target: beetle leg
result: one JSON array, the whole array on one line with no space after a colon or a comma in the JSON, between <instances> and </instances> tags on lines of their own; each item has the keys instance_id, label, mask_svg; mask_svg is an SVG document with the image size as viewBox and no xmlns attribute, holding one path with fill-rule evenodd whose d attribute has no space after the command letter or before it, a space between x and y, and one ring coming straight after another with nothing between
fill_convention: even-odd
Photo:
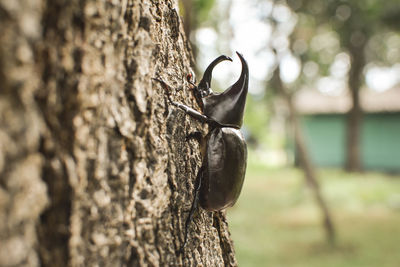
<instances>
[{"instance_id":1,"label":"beetle leg","mask_svg":"<svg viewBox=\"0 0 400 267\"><path fill-rule=\"evenodd\" d=\"M197 103L201 109L202 111L204 107L204 104L202 100L202 95L200 91L199 91L197 86L196 85L191 83L192 86L193 84L193 87L191 89L194 97Z\"/></svg>"},{"instance_id":2,"label":"beetle leg","mask_svg":"<svg viewBox=\"0 0 400 267\"><path fill-rule=\"evenodd\" d=\"M188 73L186 78L189 83L194 86L196 86L195 83L196 83L196 79L194 74L195 73L191 72L189 73Z\"/></svg>"},{"instance_id":3,"label":"beetle leg","mask_svg":"<svg viewBox=\"0 0 400 267\"><path fill-rule=\"evenodd\" d=\"M173 101L170 96L170 89L171 87L166 83L160 79L156 78L154 78L152 79L159 82L163 85L167 92L167 96L170 103L175 106L179 108L189 115L193 117L202 122L207 123L215 123L215 121L211 119L197 111L187 106L177 102Z\"/></svg>"},{"instance_id":4,"label":"beetle leg","mask_svg":"<svg viewBox=\"0 0 400 267\"><path fill-rule=\"evenodd\" d=\"M192 204L191 209L189 213L188 217L185 223L185 232L183 245L182 245L180 250L182 253L187 243L188 230L189 226L193 219L193 215L196 210L198 209L199 201L199 195L203 177L204 167L201 167L197 175L195 185L195 189L194 198Z\"/></svg>"},{"instance_id":5,"label":"beetle leg","mask_svg":"<svg viewBox=\"0 0 400 267\"><path fill-rule=\"evenodd\" d=\"M189 73L186 78L188 83L191 85L190 88L197 103L201 109L202 111L204 105L202 99L202 94L198 88L195 83L196 83L196 79L195 78L194 73Z\"/></svg>"},{"instance_id":6,"label":"beetle leg","mask_svg":"<svg viewBox=\"0 0 400 267\"><path fill-rule=\"evenodd\" d=\"M207 123L208 124L212 127L217 127L215 126L221 127L222 125L213 119L208 117L205 115L187 106L177 102L170 100L171 104L179 108L192 117L203 123Z\"/></svg>"},{"instance_id":7,"label":"beetle leg","mask_svg":"<svg viewBox=\"0 0 400 267\"><path fill-rule=\"evenodd\" d=\"M171 85L170 87L167 83L160 79L156 78L151 78L154 80L160 83L161 83L162 87L163 86L167 93L167 94L168 99L171 103L172 101L170 97Z\"/></svg>"},{"instance_id":8,"label":"beetle leg","mask_svg":"<svg viewBox=\"0 0 400 267\"><path fill-rule=\"evenodd\" d=\"M171 104L179 108L185 112L187 114L200 121L204 123L214 123L214 121L206 116L195 110L187 106L177 102L173 101L171 101Z\"/></svg>"}]
</instances>

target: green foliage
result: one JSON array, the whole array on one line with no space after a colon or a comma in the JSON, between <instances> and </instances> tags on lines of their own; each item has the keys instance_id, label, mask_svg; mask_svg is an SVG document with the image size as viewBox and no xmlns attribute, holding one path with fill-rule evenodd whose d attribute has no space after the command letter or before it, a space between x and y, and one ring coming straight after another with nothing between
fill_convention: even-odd
<instances>
[{"instance_id":1,"label":"green foliage","mask_svg":"<svg viewBox=\"0 0 400 267\"><path fill-rule=\"evenodd\" d=\"M268 169L255 159L254 153L250 151L249 166L242 194L236 206L228 210L228 218L238 260L240 266L272 266L311 267L315 266L350 267L358 266L369 267L379 266L396 267L400 261L400 255L398 249L400 238L400 176L389 176L377 173L357 174L349 174L336 170L325 170L320 172L322 190L332 211L334 220L338 230L338 241L336 247L329 247L324 241L324 232L321 225L321 218L310 191L305 184L302 172L296 169Z\"/></svg>"},{"instance_id":2,"label":"green foliage","mask_svg":"<svg viewBox=\"0 0 400 267\"><path fill-rule=\"evenodd\" d=\"M181 14L179 15L183 16L188 12L190 13L192 22L196 25L195 29L196 28L201 24L209 19L209 14L215 3L215 0L180 0L179 3L179 7ZM185 6L190 8L192 10L185 10Z\"/></svg>"},{"instance_id":3,"label":"green foliage","mask_svg":"<svg viewBox=\"0 0 400 267\"><path fill-rule=\"evenodd\" d=\"M292 0L287 3L294 11L298 17L298 23L292 37L292 49L297 56L299 56L303 63L310 61L317 63L319 67L318 75L311 77L301 77L303 81L308 84L321 76L329 76L329 71L332 63L336 55L341 52L357 51L357 49L364 49L366 43L365 53L367 55L365 64L369 62L380 62L381 64L392 65L397 62L400 57L400 53L393 51L393 45L388 45L388 41L395 33L389 31L388 25L394 29L399 30L400 26L394 26L398 18L396 15L400 14L399 10L398 0L387 0L384 5L380 0L346 1L344 0L327 1L317 0L310 0L298 1ZM299 42L306 49L298 49ZM369 44L374 39L380 41ZM318 38L321 37L328 37L329 35L334 38ZM388 52L391 56L387 56Z\"/></svg>"},{"instance_id":4,"label":"green foliage","mask_svg":"<svg viewBox=\"0 0 400 267\"><path fill-rule=\"evenodd\" d=\"M196 14L197 20L201 25L201 22L206 21L209 17L209 13L213 6L214 6L215 0L193 0L194 11Z\"/></svg>"}]
</instances>

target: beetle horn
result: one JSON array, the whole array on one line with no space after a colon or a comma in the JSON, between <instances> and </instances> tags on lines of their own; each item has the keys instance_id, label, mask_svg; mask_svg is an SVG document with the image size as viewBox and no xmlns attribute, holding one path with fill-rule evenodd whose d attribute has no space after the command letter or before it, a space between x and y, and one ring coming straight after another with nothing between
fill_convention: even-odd
<instances>
[{"instance_id":1,"label":"beetle horn","mask_svg":"<svg viewBox=\"0 0 400 267\"><path fill-rule=\"evenodd\" d=\"M242 67L241 74L237 82L220 94L214 94L210 95L203 99L204 107L204 114L205 114L220 124L231 127L235 127L240 128L242 124L247 93L248 92L249 72L248 66L246 61L240 53L236 52L241 61Z\"/></svg>"},{"instance_id":2,"label":"beetle horn","mask_svg":"<svg viewBox=\"0 0 400 267\"><path fill-rule=\"evenodd\" d=\"M236 83L235 83L229 88L225 92L224 90L223 95L232 102L230 104L232 113L230 117L232 124L240 126L242 125L244 113L246 99L248 90L249 76L249 71L248 66L246 61L240 53L236 52L241 62L242 68L241 74L239 78Z\"/></svg>"},{"instance_id":3,"label":"beetle horn","mask_svg":"<svg viewBox=\"0 0 400 267\"><path fill-rule=\"evenodd\" d=\"M223 93L228 94L233 94L237 95L239 94L244 96L244 100L245 100L247 93L248 90L249 72L248 66L246 61L243 57L239 52L236 52L236 53L240 59L242 65L242 69L241 74L239 78L235 84L234 84Z\"/></svg>"},{"instance_id":4,"label":"beetle horn","mask_svg":"<svg viewBox=\"0 0 400 267\"><path fill-rule=\"evenodd\" d=\"M205 71L201 80L198 86L199 90L208 92L207 91L209 90L211 84L212 74L213 68L218 64L223 61L227 60L231 61L233 60L229 57L224 55L221 55L209 64L209 65Z\"/></svg>"}]
</instances>

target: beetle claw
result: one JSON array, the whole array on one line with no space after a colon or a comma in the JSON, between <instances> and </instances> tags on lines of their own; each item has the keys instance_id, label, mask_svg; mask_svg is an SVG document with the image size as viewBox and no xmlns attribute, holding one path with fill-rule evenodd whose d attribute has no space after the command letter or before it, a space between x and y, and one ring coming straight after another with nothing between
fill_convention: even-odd
<instances>
[{"instance_id":1,"label":"beetle claw","mask_svg":"<svg viewBox=\"0 0 400 267\"><path fill-rule=\"evenodd\" d=\"M152 79L160 83L164 88L167 94L168 99L171 103L173 102L170 96L171 89L171 85L170 87L166 82L165 83L162 79L156 78L153 77Z\"/></svg>"},{"instance_id":2,"label":"beetle claw","mask_svg":"<svg viewBox=\"0 0 400 267\"><path fill-rule=\"evenodd\" d=\"M187 80L190 84L195 86L196 80L195 74L191 71L192 72L188 73L186 78Z\"/></svg>"}]
</instances>

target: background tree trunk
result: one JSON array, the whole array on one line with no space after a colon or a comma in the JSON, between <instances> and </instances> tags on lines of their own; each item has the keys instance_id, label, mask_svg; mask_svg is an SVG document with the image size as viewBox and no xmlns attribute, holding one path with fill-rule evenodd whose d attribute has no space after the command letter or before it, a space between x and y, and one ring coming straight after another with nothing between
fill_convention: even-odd
<instances>
[{"instance_id":1,"label":"background tree trunk","mask_svg":"<svg viewBox=\"0 0 400 267\"><path fill-rule=\"evenodd\" d=\"M297 111L292 100L292 96L280 78L280 66L278 65L274 71L271 81L273 86L286 103L288 110L288 118L293 130L296 153L299 159L300 166L304 173L304 176L307 184L311 190L314 198L321 212L322 219L327 243L335 246L336 232L330 211L326 202L322 194L320 186L317 177L314 165L313 165L304 137L303 132Z\"/></svg>"},{"instance_id":2,"label":"background tree trunk","mask_svg":"<svg viewBox=\"0 0 400 267\"><path fill-rule=\"evenodd\" d=\"M16 1L0 0L0 266L7 266L202 266L236 266L236 262L224 213L199 210L190 228L188 244L184 255L177 253L183 241L184 225L193 197L193 184L201 162L198 142L185 140L186 135L205 126L167 104L164 90L150 78L160 77L177 89L172 92L174 99L192 106L196 103L190 97L184 77L190 70L191 55L187 51L186 40L174 1L101 1L25 0Z\"/></svg>"},{"instance_id":3,"label":"background tree trunk","mask_svg":"<svg viewBox=\"0 0 400 267\"><path fill-rule=\"evenodd\" d=\"M360 100L360 93L362 81L362 74L365 64L365 57L364 52L365 42L361 42L363 43L357 46L350 44L348 45L351 58L351 66L349 74L348 85L352 101L352 107L349 111L347 117L347 160L346 169L349 171L362 171L361 156L361 141L362 111Z\"/></svg>"}]
</instances>

